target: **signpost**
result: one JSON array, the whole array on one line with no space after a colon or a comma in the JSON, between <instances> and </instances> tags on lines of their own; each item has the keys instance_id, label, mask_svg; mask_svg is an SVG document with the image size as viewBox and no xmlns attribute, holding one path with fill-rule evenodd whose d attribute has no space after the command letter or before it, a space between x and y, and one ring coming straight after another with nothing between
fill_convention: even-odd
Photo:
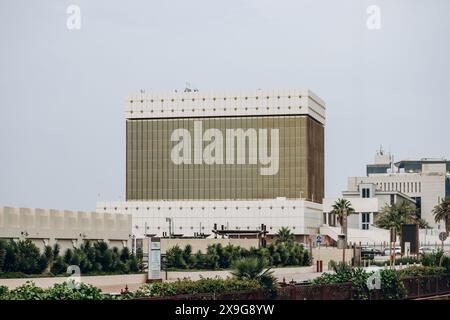
<instances>
[{"instance_id":1,"label":"signpost","mask_svg":"<svg viewBox=\"0 0 450 320\"><path fill-rule=\"evenodd\" d=\"M161 245L160 238L154 237L149 238L148 257L148 281L157 281L162 279L161 276Z\"/></svg>"},{"instance_id":2,"label":"signpost","mask_svg":"<svg viewBox=\"0 0 450 320\"><path fill-rule=\"evenodd\" d=\"M316 264L317 266L317 272L321 272L323 271L323 267L322 262L320 259L320 246L322 239L320 234L319 233L316 237L316 243L318 246L318 256Z\"/></svg>"},{"instance_id":3,"label":"signpost","mask_svg":"<svg viewBox=\"0 0 450 320\"><path fill-rule=\"evenodd\" d=\"M405 248L404 249L405 254L408 258L410 255L410 253L411 249L410 251L411 245L410 247L410 242L405 242L404 245Z\"/></svg>"}]
</instances>

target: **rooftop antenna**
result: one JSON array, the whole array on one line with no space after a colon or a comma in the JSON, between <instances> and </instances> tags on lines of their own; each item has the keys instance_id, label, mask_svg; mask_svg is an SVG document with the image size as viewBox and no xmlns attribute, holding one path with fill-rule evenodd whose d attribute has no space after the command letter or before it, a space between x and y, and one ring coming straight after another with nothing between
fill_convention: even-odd
<instances>
[{"instance_id":1,"label":"rooftop antenna","mask_svg":"<svg viewBox=\"0 0 450 320\"><path fill-rule=\"evenodd\" d=\"M189 87L191 87L191 85L188 81L187 83L186 81L185 86L184 92L190 92L193 90Z\"/></svg>"}]
</instances>

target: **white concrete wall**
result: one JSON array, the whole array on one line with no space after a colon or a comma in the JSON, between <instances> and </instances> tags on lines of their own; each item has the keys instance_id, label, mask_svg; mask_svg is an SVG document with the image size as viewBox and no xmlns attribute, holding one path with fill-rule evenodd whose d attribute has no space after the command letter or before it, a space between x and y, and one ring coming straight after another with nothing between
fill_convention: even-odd
<instances>
[{"instance_id":1,"label":"white concrete wall","mask_svg":"<svg viewBox=\"0 0 450 320\"><path fill-rule=\"evenodd\" d=\"M282 227L287 227L291 229L292 233L300 235L311 235L316 234L321 223L322 217L322 205L302 200L288 200L284 199L278 199L243 201L183 201L99 202L96 207L97 212L111 212L121 214L131 214L133 234L139 238L143 238L145 233L160 236L165 232L169 233L169 224L166 220L167 216L173 220L174 234L182 234L186 236L192 236L197 232L202 232L206 234L212 234L215 222L219 230L222 224L228 229L251 230L260 229L261 224L265 224L269 234L274 234ZM144 231L147 226L147 232Z\"/></svg>"},{"instance_id":2,"label":"white concrete wall","mask_svg":"<svg viewBox=\"0 0 450 320\"><path fill-rule=\"evenodd\" d=\"M30 208L0 207L0 239L31 239L42 250L45 244L52 245L57 242L61 247L61 252L68 248L80 245L83 240L102 241L106 241L112 246L122 247L131 245L130 239L132 222L131 215L127 214L118 215L106 212L91 212Z\"/></svg>"},{"instance_id":3,"label":"white concrete wall","mask_svg":"<svg viewBox=\"0 0 450 320\"><path fill-rule=\"evenodd\" d=\"M85 276L81 275L81 282L95 286L105 291L106 292L120 292L120 289L125 287L125 285L130 286L134 285L133 287L135 288L145 283L147 279L147 275L145 272L140 274L113 275L95 276ZM48 288L56 284L64 283L67 279L67 277L44 277L40 278L24 278L4 279L0 279L0 285L6 286L11 289L15 288L24 284L28 281L32 281L39 287L44 288ZM115 286L115 290L104 290L110 288Z\"/></svg>"},{"instance_id":4,"label":"white concrete wall","mask_svg":"<svg viewBox=\"0 0 450 320\"><path fill-rule=\"evenodd\" d=\"M166 278L166 274L163 270L162 275L165 281L171 282L180 279L188 278L192 280L199 280L202 278L220 278L224 279L228 277L232 277L231 272L227 270L215 271L211 271L205 270L203 271L173 271L167 272L167 281ZM299 281L308 280L313 278L318 275L314 273L316 267L311 266L305 267L295 267L273 268L273 275L281 282L284 278L288 282L292 280Z\"/></svg>"}]
</instances>

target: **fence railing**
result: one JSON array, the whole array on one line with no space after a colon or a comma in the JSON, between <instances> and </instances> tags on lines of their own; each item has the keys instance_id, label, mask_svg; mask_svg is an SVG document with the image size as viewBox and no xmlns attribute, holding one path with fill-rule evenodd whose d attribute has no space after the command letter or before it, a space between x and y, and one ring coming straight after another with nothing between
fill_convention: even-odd
<instances>
[{"instance_id":1,"label":"fence railing","mask_svg":"<svg viewBox=\"0 0 450 320\"><path fill-rule=\"evenodd\" d=\"M278 288L275 295L260 289L256 290L239 291L216 294L202 294L182 295L159 297L144 297L138 299L149 300L264 300L268 299L283 300L352 300L354 291L351 283L342 283L340 284L316 285L288 285ZM435 276L428 276L410 277L402 279L406 289L408 299L414 299L441 295L450 294L450 275L439 275ZM379 290L373 290L370 295L369 299L374 300L381 300L383 298Z\"/></svg>"}]
</instances>

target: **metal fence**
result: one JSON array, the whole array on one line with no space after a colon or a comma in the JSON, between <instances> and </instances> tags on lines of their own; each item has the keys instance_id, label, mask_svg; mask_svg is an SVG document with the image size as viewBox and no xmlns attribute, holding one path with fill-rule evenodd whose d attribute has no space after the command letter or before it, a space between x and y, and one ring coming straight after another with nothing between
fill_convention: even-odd
<instances>
[{"instance_id":1,"label":"metal fence","mask_svg":"<svg viewBox=\"0 0 450 320\"><path fill-rule=\"evenodd\" d=\"M450 294L450 275L439 275L437 276L433 276L413 277L402 279L408 293L408 298L411 299L441 295L446 294Z\"/></svg>"},{"instance_id":2,"label":"metal fence","mask_svg":"<svg viewBox=\"0 0 450 320\"><path fill-rule=\"evenodd\" d=\"M269 299L282 300L353 300L353 288L351 283L343 283L341 284L317 285L302 285L296 284L288 285L278 288L275 294L262 290L253 290L228 292L217 294L203 294L183 295L159 297L144 297L139 299L146 300L265 300ZM429 276L409 277L402 280L407 291L407 295L408 299L414 299L450 294L450 275L440 275L436 276ZM374 300L383 300L380 290L375 290L371 292L369 299Z\"/></svg>"}]
</instances>

